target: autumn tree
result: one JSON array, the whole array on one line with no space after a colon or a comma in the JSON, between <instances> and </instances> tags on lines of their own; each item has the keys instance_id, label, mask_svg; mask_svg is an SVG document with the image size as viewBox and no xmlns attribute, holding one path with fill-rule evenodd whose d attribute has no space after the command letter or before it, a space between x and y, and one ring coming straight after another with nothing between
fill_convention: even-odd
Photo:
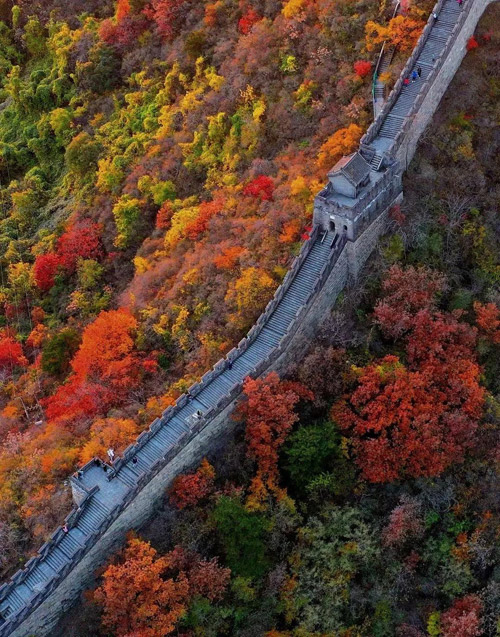
<instances>
[{"instance_id":1,"label":"autumn tree","mask_svg":"<svg viewBox=\"0 0 500 637\"><path fill-rule=\"evenodd\" d=\"M461 320L462 312L443 313L436 309L437 295L445 286L445 278L429 269L393 266L388 272L382 287L383 295L375 308L375 319L385 333L395 339L404 337L407 356L407 366L394 356L388 356L358 371L358 385L351 396L337 403L332 410L332 415L343 429L350 433L356 461L366 479L376 482L386 482L409 476L413 477L438 475L453 463L461 461L474 441L474 435L482 414L485 392L479 383L481 371L475 358L476 330Z\"/></svg>"},{"instance_id":2,"label":"autumn tree","mask_svg":"<svg viewBox=\"0 0 500 637\"><path fill-rule=\"evenodd\" d=\"M22 345L6 330L0 333L0 370L2 374L9 374L14 368L27 366L28 362L23 353Z\"/></svg>"},{"instance_id":3,"label":"autumn tree","mask_svg":"<svg viewBox=\"0 0 500 637\"><path fill-rule=\"evenodd\" d=\"M438 475L454 462L462 461L466 451L472 446L484 400L484 391L479 385L479 370L477 366L468 366L451 376L447 369L443 377L435 380L432 375L423 371L410 371L394 356L386 356L381 361L371 364L360 371L357 387L349 398L339 402L332 409L332 416L343 430L351 435L351 442L357 463L364 477L372 482L388 482L407 477L434 476Z\"/></svg>"},{"instance_id":4,"label":"autumn tree","mask_svg":"<svg viewBox=\"0 0 500 637\"><path fill-rule=\"evenodd\" d=\"M162 637L173 632L177 621L185 614L189 591L189 584L185 573L181 572L172 576L172 559L167 556L158 556L156 550L147 543L137 538L131 538L124 550L119 563L109 565L103 575L103 582L94 594L94 599L104 608L103 623L106 629L111 630L119 637L135 634L139 634L143 637Z\"/></svg>"},{"instance_id":5,"label":"autumn tree","mask_svg":"<svg viewBox=\"0 0 500 637\"><path fill-rule=\"evenodd\" d=\"M365 24L366 42L366 47L367 51L373 51L385 41L389 42L403 52L408 52L413 50L423 29L424 24L422 20L407 16L399 15L389 21L389 25L385 26L370 20Z\"/></svg>"},{"instance_id":6,"label":"autumn tree","mask_svg":"<svg viewBox=\"0 0 500 637\"><path fill-rule=\"evenodd\" d=\"M261 18L257 12L251 7L247 11L240 19L238 23L238 28L241 33L245 35L249 33L254 24L258 22Z\"/></svg>"},{"instance_id":7,"label":"autumn tree","mask_svg":"<svg viewBox=\"0 0 500 637\"><path fill-rule=\"evenodd\" d=\"M95 457L105 458L107 449L112 448L116 454L120 454L129 444L133 442L139 433L139 429L137 425L132 419L110 418L99 419L92 424L89 431L89 439L80 452L80 462L83 464Z\"/></svg>"},{"instance_id":8,"label":"autumn tree","mask_svg":"<svg viewBox=\"0 0 500 637\"><path fill-rule=\"evenodd\" d=\"M73 373L67 383L59 387L55 394L47 400L47 414L49 418L70 417L77 414L91 416L122 399L128 390L137 384L138 378L137 358L134 352L133 334L137 326L137 321L127 310L119 309L101 313L83 332L81 344L71 363Z\"/></svg>"},{"instance_id":9,"label":"autumn tree","mask_svg":"<svg viewBox=\"0 0 500 637\"><path fill-rule=\"evenodd\" d=\"M476 316L476 321L481 335L494 344L500 344L500 309L493 303L483 304L477 301L474 304L474 309Z\"/></svg>"},{"instance_id":10,"label":"autumn tree","mask_svg":"<svg viewBox=\"0 0 500 637\"><path fill-rule=\"evenodd\" d=\"M394 265L389 268L382 282L382 298L376 304L374 313L376 322L380 325L385 333L393 338L398 338L407 332L412 326L416 313L421 310L433 310L437 307L438 294L444 291L446 286L446 279L441 273L426 267L415 268L411 266L404 268L398 265Z\"/></svg>"},{"instance_id":11,"label":"autumn tree","mask_svg":"<svg viewBox=\"0 0 500 637\"><path fill-rule=\"evenodd\" d=\"M260 268L254 267L249 267L242 270L240 277L230 284L225 300L237 308L237 313L234 318L235 322L242 327L250 326L269 300L275 287L274 281L265 271Z\"/></svg>"},{"instance_id":12,"label":"autumn tree","mask_svg":"<svg viewBox=\"0 0 500 637\"><path fill-rule=\"evenodd\" d=\"M229 583L231 573L231 569L220 566L216 557L210 560L205 560L197 552L185 550L181 545L176 545L172 551L167 554L173 567L186 574L189 587L189 596L191 599L198 596L206 598L211 602L222 599Z\"/></svg>"},{"instance_id":13,"label":"autumn tree","mask_svg":"<svg viewBox=\"0 0 500 637\"><path fill-rule=\"evenodd\" d=\"M35 261L33 268L34 279L37 286L42 292L46 292L54 286L57 273L62 269L62 261L59 255L52 253L45 253L47 254L38 255Z\"/></svg>"},{"instance_id":14,"label":"autumn tree","mask_svg":"<svg viewBox=\"0 0 500 637\"><path fill-rule=\"evenodd\" d=\"M79 259L90 259L99 260L103 255L102 246L100 237L101 231L99 224L88 221L78 223L69 228L66 232L62 234L57 243L57 255L60 260L61 264L67 272L72 273L75 271Z\"/></svg>"},{"instance_id":15,"label":"autumn tree","mask_svg":"<svg viewBox=\"0 0 500 637\"><path fill-rule=\"evenodd\" d=\"M442 637L478 637L482 634L480 614L482 610L482 603L479 597L475 595L469 595L461 599L455 600L451 608L442 613L440 621L441 633Z\"/></svg>"},{"instance_id":16,"label":"autumn tree","mask_svg":"<svg viewBox=\"0 0 500 637\"><path fill-rule=\"evenodd\" d=\"M194 506L213 492L215 475L215 470L206 459L203 459L198 469L193 473L180 475L175 478L169 493L170 500L174 503L177 508L181 509Z\"/></svg>"},{"instance_id":17,"label":"autumn tree","mask_svg":"<svg viewBox=\"0 0 500 637\"><path fill-rule=\"evenodd\" d=\"M400 547L409 542L413 542L421 537L424 531L424 528L421 503L416 499L406 496L402 496L400 504L391 511L389 521L382 533L382 540L384 545L390 547Z\"/></svg>"},{"instance_id":18,"label":"autumn tree","mask_svg":"<svg viewBox=\"0 0 500 637\"><path fill-rule=\"evenodd\" d=\"M356 124L351 124L346 128L342 128L336 131L321 147L318 154L317 163L318 168L322 171L329 170L342 156L350 154L357 149L363 132L361 128Z\"/></svg>"},{"instance_id":19,"label":"autumn tree","mask_svg":"<svg viewBox=\"0 0 500 637\"><path fill-rule=\"evenodd\" d=\"M274 188L274 182L270 177L263 175L255 178L244 187L243 192L244 195L255 197L263 201L272 200Z\"/></svg>"},{"instance_id":20,"label":"autumn tree","mask_svg":"<svg viewBox=\"0 0 500 637\"><path fill-rule=\"evenodd\" d=\"M250 488L255 503L263 502L268 493L279 494L278 481L278 453L290 430L298 418L294 410L300 399L313 399L313 394L301 384L288 381L281 381L274 371L262 379L246 379L243 388L245 399L238 407L238 414L245 420L246 428L247 454L257 463L257 471Z\"/></svg>"},{"instance_id":21,"label":"autumn tree","mask_svg":"<svg viewBox=\"0 0 500 637\"><path fill-rule=\"evenodd\" d=\"M159 34L164 38L168 40L175 36L182 22L186 0L152 0L151 5L145 9L145 14L155 22Z\"/></svg>"},{"instance_id":22,"label":"autumn tree","mask_svg":"<svg viewBox=\"0 0 500 637\"><path fill-rule=\"evenodd\" d=\"M372 66L371 62L363 60L360 60L354 63L354 71L358 77L363 78L370 74Z\"/></svg>"}]
</instances>

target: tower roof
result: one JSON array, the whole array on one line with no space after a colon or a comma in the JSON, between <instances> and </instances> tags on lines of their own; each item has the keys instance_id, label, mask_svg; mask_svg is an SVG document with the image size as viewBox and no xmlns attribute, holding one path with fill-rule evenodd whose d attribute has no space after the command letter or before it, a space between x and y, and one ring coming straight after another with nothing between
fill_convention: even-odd
<instances>
[{"instance_id":1,"label":"tower roof","mask_svg":"<svg viewBox=\"0 0 500 637\"><path fill-rule=\"evenodd\" d=\"M346 178L351 183L356 187L362 183L370 173L370 166L358 152L356 152L349 155L342 157L333 167L328 173L328 177L332 177L339 173L343 174Z\"/></svg>"}]
</instances>

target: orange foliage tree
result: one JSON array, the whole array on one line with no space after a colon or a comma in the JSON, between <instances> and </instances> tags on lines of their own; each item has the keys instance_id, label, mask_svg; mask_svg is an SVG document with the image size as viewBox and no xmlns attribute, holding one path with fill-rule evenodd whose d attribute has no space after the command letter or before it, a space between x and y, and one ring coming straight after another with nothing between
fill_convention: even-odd
<instances>
[{"instance_id":1,"label":"orange foliage tree","mask_svg":"<svg viewBox=\"0 0 500 637\"><path fill-rule=\"evenodd\" d=\"M162 637L174 631L176 622L185 614L189 591L189 585L185 573L181 572L176 576L172 575L173 562L169 555L159 557L155 549L148 543L136 538L131 538L124 550L121 563L109 565L103 575L103 584L94 592L94 600L104 607L103 623L106 628L113 631L117 637L124 637L128 635L141 635L141 637Z\"/></svg>"},{"instance_id":2,"label":"orange foliage tree","mask_svg":"<svg viewBox=\"0 0 500 637\"><path fill-rule=\"evenodd\" d=\"M250 490L256 502L262 502L269 492L279 493L278 484L278 453L288 434L298 417L294 409L301 398L310 400L314 397L307 388L299 383L281 380L275 372L271 372L265 378L254 380L248 377L244 383L244 392L246 399L239 405L237 413L246 421L247 454L257 463L257 471L251 485Z\"/></svg>"},{"instance_id":3,"label":"orange foliage tree","mask_svg":"<svg viewBox=\"0 0 500 637\"><path fill-rule=\"evenodd\" d=\"M495 344L500 344L500 309L493 303L483 304L477 301L474 304L474 310L476 314L476 321L480 331L481 335Z\"/></svg>"},{"instance_id":4,"label":"orange foliage tree","mask_svg":"<svg viewBox=\"0 0 500 637\"><path fill-rule=\"evenodd\" d=\"M134 352L133 334L137 324L136 320L128 310L120 309L103 312L84 330L81 344L71 363L73 374L65 385L60 386L54 395L47 400L47 417L52 418L83 416L93 416L121 400L129 389L137 385L138 379L137 357Z\"/></svg>"},{"instance_id":5,"label":"orange foliage tree","mask_svg":"<svg viewBox=\"0 0 500 637\"><path fill-rule=\"evenodd\" d=\"M350 124L347 128L343 128L336 131L320 148L317 161L318 168L322 171L330 169L342 156L350 154L357 148L363 132L361 128L355 124Z\"/></svg>"},{"instance_id":6,"label":"orange foliage tree","mask_svg":"<svg viewBox=\"0 0 500 637\"><path fill-rule=\"evenodd\" d=\"M386 40L403 52L409 52L415 47L424 25L422 20L412 18L408 16L399 15L389 21L388 26L384 26L372 21L368 21L365 26L366 40L365 44L368 51L372 51Z\"/></svg>"},{"instance_id":7,"label":"orange foliage tree","mask_svg":"<svg viewBox=\"0 0 500 637\"><path fill-rule=\"evenodd\" d=\"M80 462L85 463L97 456L104 457L108 448L113 448L115 453L119 454L135 439L138 434L138 426L133 420L129 419L107 418L105 419L99 419L93 423L90 429L90 437L87 443L83 447L80 454Z\"/></svg>"}]
</instances>

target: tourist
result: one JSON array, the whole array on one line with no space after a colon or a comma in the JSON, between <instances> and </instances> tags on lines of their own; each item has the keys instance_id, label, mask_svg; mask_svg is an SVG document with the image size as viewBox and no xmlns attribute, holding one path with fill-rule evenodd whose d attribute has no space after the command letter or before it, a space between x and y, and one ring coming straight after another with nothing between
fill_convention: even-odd
<instances>
[{"instance_id":1,"label":"tourist","mask_svg":"<svg viewBox=\"0 0 500 637\"><path fill-rule=\"evenodd\" d=\"M67 524L65 524L62 528L63 531L66 535L69 531Z\"/></svg>"},{"instance_id":2,"label":"tourist","mask_svg":"<svg viewBox=\"0 0 500 637\"><path fill-rule=\"evenodd\" d=\"M417 69L417 72L419 79L422 75L422 68L419 66Z\"/></svg>"},{"instance_id":3,"label":"tourist","mask_svg":"<svg viewBox=\"0 0 500 637\"><path fill-rule=\"evenodd\" d=\"M113 448L109 448L107 451L107 454L109 458L111 463L114 461L115 452L114 452Z\"/></svg>"},{"instance_id":4,"label":"tourist","mask_svg":"<svg viewBox=\"0 0 500 637\"><path fill-rule=\"evenodd\" d=\"M406 77L403 82L404 85L407 86L410 84L410 81L408 77Z\"/></svg>"},{"instance_id":5,"label":"tourist","mask_svg":"<svg viewBox=\"0 0 500 637\"><path fill-rule=\"evenodd\" d=\"M411 73L412 82L416 81L418 78L418 74L416 70L413 70L412 75Z\"/></svg>"},{"instance_id":6,"label":"tourist","mask_svg":"<svg viewBox=\"0 0 500 637\"><path fill-rule=\"evenodd\" d=\"M135 464L133 465L137 464L138 460L137 461L137 457L133 457L132 460L132 464Z\"/></svg>"}]
</instances>

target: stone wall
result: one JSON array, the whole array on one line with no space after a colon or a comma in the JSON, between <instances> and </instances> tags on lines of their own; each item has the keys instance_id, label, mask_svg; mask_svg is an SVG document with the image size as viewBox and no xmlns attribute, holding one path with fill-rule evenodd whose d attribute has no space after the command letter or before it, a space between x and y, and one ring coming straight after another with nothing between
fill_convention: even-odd
<instances>
[{"instance_id":1,"label":"stone wall","mask_svg":"<svg viewBox=\"0 0 500 637\"><path fill-rule=\"evenodd\" d=\"M438 66L438 70L432 82L421 97L416 110L408 119L400 139L396 153L396 158L402 170L406 170L415 153L419 139L431 120L441 100L467 52L467 42L474 33L478 22L488 5L499 0L465 0L464 7L468 10L463 24L457 32L448 52L442 64Z\"/></svg>"}]
</instances>

